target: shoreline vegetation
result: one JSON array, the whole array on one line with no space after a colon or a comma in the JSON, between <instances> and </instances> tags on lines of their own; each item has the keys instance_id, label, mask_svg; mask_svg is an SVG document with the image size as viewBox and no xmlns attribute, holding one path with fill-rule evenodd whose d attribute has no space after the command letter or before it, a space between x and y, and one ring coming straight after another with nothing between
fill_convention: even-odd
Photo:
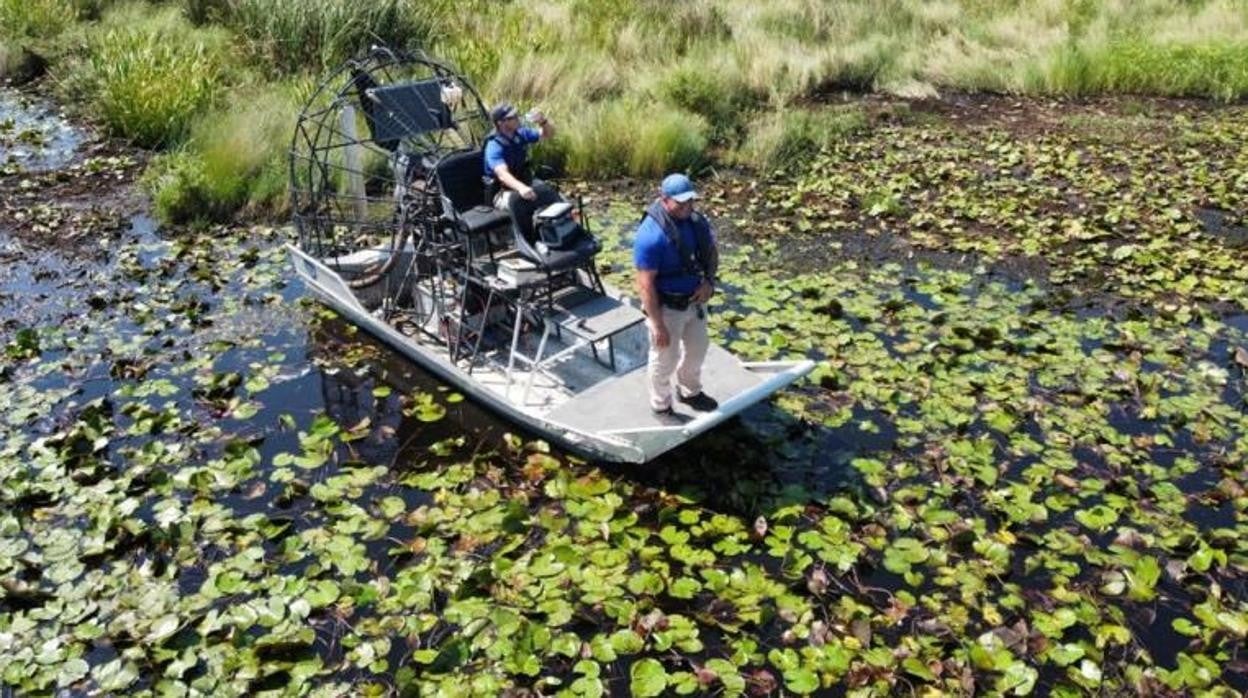
<instances>
[{"instance_id":1,"label":"shoreline vegetation","mask_svg":"<svg viewBox=\"0 0 1248 698\"><path fill-rule=\"evenodd\" d=\"M348 0L172 0L162 3L102 0L0 0L0 79L41 80L40 87L93 118L114 135L157 151L144 177L158 216L167 223L223 221L238 215L281 215L286 204L285 159L291 125L304 98L327 70L376 41L425 50L466 72L489 102L505 97L522 105L539 105L560 120L561 136L542 149L541 157L578 177L652 176L674 169L700 170L714 165L745 166L764 171L791 168L811 154L871 125L862 105L826 103L844 93L876 93L903 98L935 97L948 91L1079 97L1126 94L1238 101L1248 96L1248 5L1232 0L1037 0L998 4L973 0L854 2L695 0L675 6L654 0L631 3L585 0L490 2L486 0L380 0L362 6Z\"/></svg>"}]
</instances>

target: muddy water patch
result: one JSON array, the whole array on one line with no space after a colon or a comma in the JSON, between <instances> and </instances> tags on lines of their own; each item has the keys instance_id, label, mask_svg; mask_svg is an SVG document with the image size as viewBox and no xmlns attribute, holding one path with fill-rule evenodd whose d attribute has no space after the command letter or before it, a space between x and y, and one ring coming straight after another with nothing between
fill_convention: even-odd
<instances>
[{"instance_id":1,"label":"muddy water patch","mask_svg":"<svg viewBox=\"0 0 1248 698\"><path fill-rule=\"evenodd\" d=\"M0 168L7 174L23 171L35 172L58 169L71 161L84 140L84 134L53 107L27 95L9 89L0 89Z\"/></svg>"},{"instance_id":2,"label":"muddy water patch","mask_svg":"<svg viewBox=\"0 0 1248 698\"><path fill-rule=\"evenodd\" d=\"M1242 218L1236 218L1231 212L1213 208L1199 208L1196 212L1196 217L1200 222L1206 234L1222 241L1225 245L1235 248L1243 248L1248 247L1248 226L1245 226Z\"/></svg>"}]
</instances>

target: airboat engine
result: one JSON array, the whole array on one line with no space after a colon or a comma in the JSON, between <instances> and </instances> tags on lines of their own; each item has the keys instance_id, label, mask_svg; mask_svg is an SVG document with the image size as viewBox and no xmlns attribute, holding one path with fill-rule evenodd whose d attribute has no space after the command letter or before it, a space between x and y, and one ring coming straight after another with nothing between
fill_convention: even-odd
<instances>
[{"instance_id":1,"label":"airboat engine","mask_svg":"<svg viewBox=\"0 0 1248 698\"><path fill-rule=\"evenodd\" d=\"M490 127L484 104L467 79L449 66L420 54L375 46L363 56L347 62L320 84L301 112L292 141L290 155L291 199L300 247L336 271L356 290L385 294L381 287L439 216L441 205L430 177L434 165L445 155L459 150L479 148Z\"/></svg>"}]
</instances>

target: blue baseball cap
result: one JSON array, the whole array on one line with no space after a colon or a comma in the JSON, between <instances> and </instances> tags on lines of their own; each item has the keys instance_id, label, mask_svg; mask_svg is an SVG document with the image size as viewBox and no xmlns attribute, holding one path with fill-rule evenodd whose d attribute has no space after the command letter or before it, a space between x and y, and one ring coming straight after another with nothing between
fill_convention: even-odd
<instances>
[{"instance_id":1,"label":"blue baseball cap","mask_svg":"<svg viewBox=\"0 0 1248 698\"><path fill-rule=\"evenodd\" d=\"M682 203L699 198L691 180L685 175L681 173L675 173L669 175L663 179L661 186L661 192L664 197L670 198L678 202Z\"/></svg>"}]
</instances>

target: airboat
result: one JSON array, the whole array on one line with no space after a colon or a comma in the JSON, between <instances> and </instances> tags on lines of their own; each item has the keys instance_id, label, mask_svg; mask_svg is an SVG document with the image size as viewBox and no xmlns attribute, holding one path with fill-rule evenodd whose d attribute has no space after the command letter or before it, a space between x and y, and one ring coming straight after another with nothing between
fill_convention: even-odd
<instances>
[{"instance_id":1,"label":"airboat","mask_svg":"<svg viewBox=\"0 0 1248 698\"><path fill-rule=\"evenodd\" d=\"M289 158L293 214L298 240L287 248L299 279L323 302L445 382L507 418L582 456L618 462L644 463L710 429L810 372L813 362L745 362L713 344L703 369L704 390L718 405L700 412L678 401L674 415L656 415L648 408L645 366L649 337L638 304L603 282L594 258L600 248L580 201L570 201L556 190L539 206L495 210L481 152L491 128L484 102L470 82L448 65L423 54L374 47L333 72L310 97L297 122Z\"/></svg>"}]
</instances>

